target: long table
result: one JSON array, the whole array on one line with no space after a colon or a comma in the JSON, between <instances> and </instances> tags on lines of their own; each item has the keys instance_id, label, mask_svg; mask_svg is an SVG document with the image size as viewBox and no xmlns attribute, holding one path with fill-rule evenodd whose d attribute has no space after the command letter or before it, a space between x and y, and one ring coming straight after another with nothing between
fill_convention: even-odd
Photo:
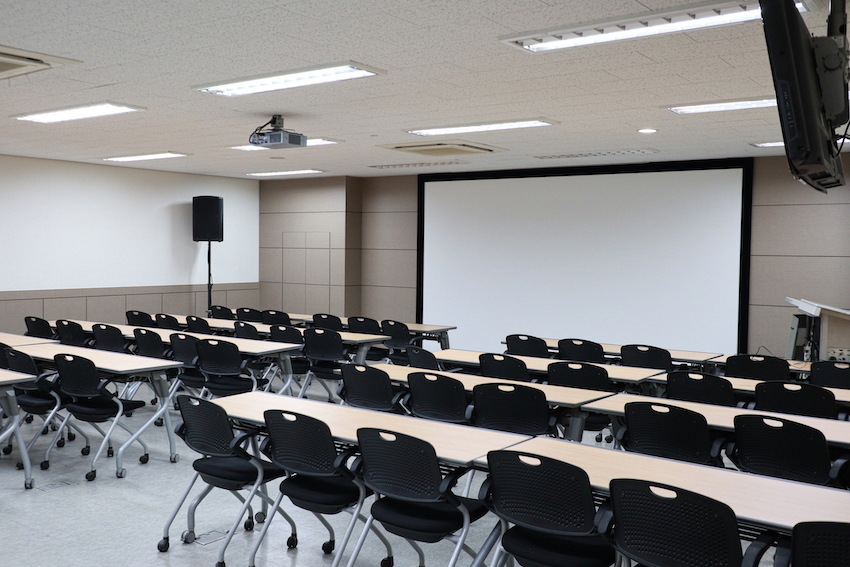
<instances>
[{"instance_id":1,"label":"long table","mask_svg":"<svg viewBox=\"0 0 850 567\"><path fill-rule=\"evenodd\" d=\"M412 336L436 340L438 341L442 349L446 349L450 348L448 332L457 328L456 326L413 323L405 323ZM293 313L289 313L290 321L308 324L313 322L313 315ZM348 326L348 317L340 317L342 324Z\"/></svg>"},{"instance_id":2,"label":"long table","mask_svg":"<svg viewBox=\"0 0 850 567\"><path fill-rule=\"evenodd\" d=\"M720 353L716 353L682 350L673 350L667 349L674 361L682 362L703 364L709 362L713 362L724 354ZM606 355L621 356L621 349L623 345L606 343L600 343ZM557 352L559 339L548 338L544 338L547 346L550 350Z\"/></svg>"},{"instance_id":3,"label":"long table","mask_svg":"<svg viewBox=\"0 0 850 567\"><path fill-rule=\"evenodd\" d=\"M16 334L0 332L0 343L4 344L12 348L17 348L18 346L49 342L58 342L51 339L42 338Z\"/></svg>"},{"instance_id":4,"label":"long table","mask_svg":"<svg viewBox=\"0 0 850 567\"><path fill-rule=\"evenodd\" d=\"M3 395L0 395L0 406L6 418L0 433L0 443L4 442L12 436L18 444L25 473L25 489L31 489L34 485L31 463L28 453L27 446L20 429L21 417L14 390L14 385L37 379L31 375L12 371L0 368L0 387Z\"/></svg>"}]
</instances>

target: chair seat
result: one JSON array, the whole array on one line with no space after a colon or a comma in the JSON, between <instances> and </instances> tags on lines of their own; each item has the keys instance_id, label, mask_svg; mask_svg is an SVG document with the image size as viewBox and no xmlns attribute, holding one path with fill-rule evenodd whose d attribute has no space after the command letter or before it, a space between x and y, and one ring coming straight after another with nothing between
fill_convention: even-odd
<instances>
[{"instance_id":1,"label":"chair seat","mask_svg":"<svg viewBox=\"0 0 850 567\"><path fill-rule=\"evenodd\" d=\"M72 402L67 405L67 410L78 419L89 422L102 422L114 417L118 409L118 404L111 398L105 397L87 399L83 402ZM145 401L120 399L123 405L124 415L145 406Z\"/></svg>"},{"instance_id":2,"label":"chair seat","mask_svg":"<svg viewBox=\"0 0 850 567\"><path fill-rule=\"evenodd\" d=\"M191 388L202 388L206 381L204 376L198 369L183 369L178 376L183 384Z\"/></svg>"},{"instance_id":3,"label":"chair seat","mask_svg":"<svg viewBox=\"0 0 850 567\"><path fill-rule=\"evenodd\" d=\"M280 492L289 497L293 504L307 510L322 514L333 514L341 511L357 502L359 498L359 489L352 481L340 476L320 477L296 474L284 480L280 486ZM367 495L371 492L367 490Z\"/></svg>"},{"instance_id":4,"label":"chair seat","mask_svg":"<svg viewBox=\"0 0 850 567\"><path fill-rule=\"evenodd\" d=\"M590 412L587 416L585 422L585 430L590 431L600 431L611 425L611 417L605 414Z\"/></svg>"},{"instance_id":5,"label":"chair seat","mask_svg":"<svg viewBox=\"0 0 850 567\"><path fill-rule=\"evenodd\" d=\"M615 551L602 536L565 536L536 532L516 526L507 531L502 538L502 545L506 551L514 556L518 563L524 567L607 567L615 561Z\"/></svg>"},{"instance_id":6,"label":"chair seat","mask_svg":"<svg viewBox=\"0 0 850 567\"><path fill-rule=\"evenodd\" d=\"M257 468L250 462L238 457L210 457L198 459L193 462L193 467L201 476L205 482L214 486L230 490L236 490L247 484L255 482L257 477ZM263 461L263 481L267 482L279 478L285 474L284 470L270 462Z\"/></svg>"},{"instance_id":7,"label":"chair seat","mask_svg":"<svg viewBox=\"0 0 850 567\"><path fill-rule=\"evenodd\" d=\"M245 378L219 377L212 381L208 381L204 384L210 392L217 396L225 396L239 393L243 393L251 391L253 387L252 380ZM267 380L261 379L257 379L257 386L261 388L267 383Z\"/></svg>"},{"instance_id":8,"label":"chair seat","mask_svg":"<svg viewBox=\"0 0 850 567\"><path fill-rule=\"evenodd\" d=\"M46 413L53 409L56 405L56 399L46 394L42 395L35 393L24 393L17 396L17 403L24 412L34 414L41 414Z\"/></svg>"},{"instance_id":9,"label":"chair seat","mask_svg":"<svg viewBox=\"0 0 850 567\"><path fill-rule=\"evenodd\" d=\"M321 379L340 380L341 378L340 370L343 363L332 361L316 361L310 365L309 370L317 377Z\"/></svg>"},{"instance_id":10,"label":"chair seat","mask_svg":"<svg viewBox=\"0 0 850 567\"><path fill-rule=\"evenodd\" d=\"M390 498L381 498L372 505L371 512L375 519L381 523L386 530L399 536L430 543L440 541L445 535L450 534L460 529L463 525L462 513L454 506L446 502L414 502L397 500ZM474 521L484 516L487 512L486 506L477 500L466 498L460 498L470 513L470 520Z\"/></svg>"}]
</instances>

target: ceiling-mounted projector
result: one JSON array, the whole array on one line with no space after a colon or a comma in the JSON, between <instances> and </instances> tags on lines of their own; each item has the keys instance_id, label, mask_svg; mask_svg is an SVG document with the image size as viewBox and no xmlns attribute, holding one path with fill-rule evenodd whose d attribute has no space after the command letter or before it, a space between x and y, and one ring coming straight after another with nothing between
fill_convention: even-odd
<instances>
[{"instance_id":1,"label":"ceiling-mounted projector","mask_svg":"<svg viewBox=\"0 0 850 567\"><path fill-rule=\"evenodd\" d=\"M249 137L249 144L270 149L278 149L300 147L305 147L307 143L307 138L305 135L292 132L283 129L283 119L282 115L274 115L270 121L257 128ZM268 126L270 130L262 130Z\"/></svg>"}]
</instances>

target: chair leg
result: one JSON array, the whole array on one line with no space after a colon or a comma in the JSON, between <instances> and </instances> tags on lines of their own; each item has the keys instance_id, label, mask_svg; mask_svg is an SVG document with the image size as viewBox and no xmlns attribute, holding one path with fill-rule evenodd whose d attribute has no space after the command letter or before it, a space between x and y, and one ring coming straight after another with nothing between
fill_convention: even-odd
<instances>
[{"instance_id":1,"label":"chair leg","mask_svg":"<svg viewBox=\"0 0 850 567\"><path fill-rule=\"evenodd\" d=\"M200 494L193 499L187 511L187 534L191 534L192 541L194 540L195 518L195 513L198 506L208 494L212 491L213 487L212 485L207 485Z\"/></svg>"},{"instance_id":2,"label":"chair leg","mask_svg":"<svg viewBox=\"0 0 850 567\"><path fill-rule=\"evenodd\" d=\"M418 558L418 563L419 567L424 567L425 561L424 553L420 546L413 540L405 538L407 542L414 550L417 554Z\"/></svg>"},{"instance_id":3,"label":"chair leg","mask_svg":"<svg viewBox=\"0 0 850 567\"><path fill-rule=\"evenodd\" d=\"M306 392L308 387L311 382L314 375L312 371L308 371L305 378L298 395L299 398L303 398L306 396Z\"/></svg>"},{"instance_id":4,"label":"chair leg","mask_svg":"<svg viewBox=\"0 0 850 567\"><path fill-rule=\"evenodd\" d=\"M365 522L364 528L359 537L348 563L347 562L347 567L354 567L354 565L368 533L374 521L374 517L370 514L367 518Z\"/></svg>"},{"instance_id":5,"label":"chair leg","mask_svg":"<svg viewBox=\"0 0 850 567\"><path fill-rule=\"evenodd\" d=\"M189 494L200 474L196 472L184 492L166 523L163 532L163 539L158 544L158 549L161 553L167 551L169 547L169 531L171 526L179 511Z\"/></svg>"},{"instance_id":6,"label":"chair leg","mask_svg":"<svg viewBox=\"0 0 850 567\"><path fill-rule=\"evenodd\" d=\"M256 482L252 486L248 496L244 498L243 504L238 515L230 529L220 549L217 562L216 567L225 567L224 557L226 549L228 546L240 524L246 512L250 508L250 504L259 487L262 482L262 475L260 474Z\"/></svg>"},{"instance_id":7,"label":"chair leg","mask_svg":"<svg viewBox=\"0 0 850 567\"><path fill-rule=\"evenodd\" d=\"M465 506L461 504L459 508L463 517L463 527L460 534L454 551L447 567L455 567L461 551L469 531L471 520L468 511Z\"/></svg>"}]
</instances>

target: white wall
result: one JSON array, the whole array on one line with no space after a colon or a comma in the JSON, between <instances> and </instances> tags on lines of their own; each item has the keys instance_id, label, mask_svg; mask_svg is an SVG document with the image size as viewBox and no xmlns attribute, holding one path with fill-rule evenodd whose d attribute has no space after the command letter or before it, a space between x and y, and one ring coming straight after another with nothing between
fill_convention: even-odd
<instances>
[{"instance_id":1,"label":"white wall","mask_svg":"<svg viewBox=\"0 0 850 567\"><path fill-rule=\"evenodd\" d=\"M258 282L259 276L259 185L257 181L7 156L0 156L0 238L3 245L3 259L0 265L0 291L167 285L202 284L207 282L207 244L192 242L192 197L198 195L222 196L224 200L224 243L212 243L212 267L214 283Z\"/></svg>"}]
</instances>

